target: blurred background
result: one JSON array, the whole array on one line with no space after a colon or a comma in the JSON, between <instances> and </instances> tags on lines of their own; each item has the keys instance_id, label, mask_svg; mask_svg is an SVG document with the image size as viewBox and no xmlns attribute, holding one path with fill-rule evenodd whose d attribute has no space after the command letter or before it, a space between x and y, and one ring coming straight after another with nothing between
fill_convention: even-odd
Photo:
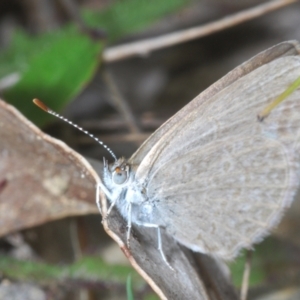
<instances>
[{"instance_id":1,"label":"blurred background","mask_svg":"<svg viewBox=\"0 0 300 300\"><path fill-rule=\"evenodd\" d=\"M300 3L296 2L264 13L259 18L250 18L214 32L209 32L204 36L151 51L150 46L154 38L231 17L238 13L250 11L255 6L276 2L284 3L288 1L170 0L159 1L125 0L1 0L0 5L0 95L3 100L13 105L24 114L27 118L52 136L64 141L83 156L101 161L105 157L110 159L109 154L92 140L67 124L45 113L32 105L32 98L39 98L55 110L95 135L110 147L117 156L130 157L139 146L154 130L202 91L228 72L259 52L280 42L292 39L300 40ZM8 231L0 240L0 299L133 299L130 292L134 294L134 299L158 299L151 289L133 270L120 250L103 231L100 214L90 214L78 216L74 212L62 219L54 216L33 227L24 226L20 232ZM300 201L296 200L276 233L254 249L249 299L300 299L300 238L299 231ZM244 255L231 264L232 277L236 287L240 287L244 263ZM126 55L122 47L136 42L149 41L141 47L139 54ZM0 216L6 212L0 209Z\"/></svg>"}]
</instances>

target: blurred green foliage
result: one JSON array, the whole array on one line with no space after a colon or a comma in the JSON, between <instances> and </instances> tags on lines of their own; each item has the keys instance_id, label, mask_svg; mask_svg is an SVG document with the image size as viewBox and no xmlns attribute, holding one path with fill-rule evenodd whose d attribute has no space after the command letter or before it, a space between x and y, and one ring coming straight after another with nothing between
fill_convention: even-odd
<instances>
[{"instance_id":1,"label":"blurred green foliage","mask_svg":"<svg viewBox=\"0 0 300 300\"><path fill-rule=\"evenodd\" d=\"M99 284L99 286L106 284L126 287L125 286L128 279L128 274L131 274L132 282L132 290L136 291L144 288L146 284L142 278L129 266L111 265L107 264L99 257L91 257L87 256L70 265L52 265L44 263L18 260L7 256L0 255L0 267L2 276L15 280L25 282L34 282L41 285L49 285L67 282L90 283Z\"/></svg>"},{"instance_id":2,"label":"blurred green foliage","mask_svg":"<svg viewBox=\"0 0 300 300\"><path fill-rule=\"evenodd\" d=\"M74 30L68 30L68 34L59 34L55 40L47 41L40 46L40 51L33 56L28 66L22 73L21 79L10 89L4 92L5 99L19 109L31 120L41 126L53 117L43 113L37 108L32 105L32 99L37 98L41 99L55 110L59 110L69 101L77 95L92 77L98 65L100 58L99 54L103 47L102 43L93 41L88 37L80 34Z\"/></svg>"},{"instance_id":3,"label":"blurred green foliage","mask_svg":"<svg viewBox=\"0 0 300 300\"><path fill-rule=\"evenodd\" d=\"M20 78L18 82L3 93L4 100L14 105L28 118L40 126L53 119L40 111L31 104L32 98L39 98L55 111L59 111L83 89L93 77L101 62L101 57L106 41L93 39L78 29L74 24L69 24L56 31L46 33L37 37L33 37L20 30L14 34L10 47L4 51L0 52L0 79L13 73L19 74ZM163 1L155 0L148 1L144 0L127 0L125 1L117 1L103 11L83 11L82 15L87 25L97 27L107 32L107 42L113 41L127 34L146 28L158 19L178 10L191 1L187 0L167 0Z\"/></svg>"},{"instance_id":4,"label":"blurred green foliage","mask_svg":"<svg viewBox=\"0 0 300 300\"><path fill-rule=\"evenodd\" d=\"M133 292L132 287L132 278L130 273L127 277L126 285L127 299L128 300L134 300Z\"/></svg>"},{"instance_id":5,"label":"blurred green foliage","mask_svg":"<svg viewBox=\"0 0 300 300\"><path fill-rule=\"evenodd\" d=\"M254 246L251 262L251 271L249 281L249 285L250 287L267 285L271 279L274 284L275 280L282 283L283 278L287 278L286 268L291 272L291 264L297 266L297 262L291 261L295 258L291 251L289 244L285 241L272 236L270 236L262 242ZM240 287L242 283L242 280L247 254L245 249L239 257L230 263L231 276L234 286Z\"/></svg>"},{"instance_id":6,"label":"blurred green foliage","mask_svg":"<svg viewBox=\"0 0 300 300\"><path fill-rule=\"evenodd\" d=\"M148 27L156 21L164 16L180 9L191 2L190 0L166 0L162 1L154 0L150 1L146 0L128 0L124 1L117 1L112 6L100 13L89 10L83 11L83 17L87 24L94 27L100 27L107 32L109 41L113 41L131 33L142 30Z\"/></svg>"}]
</instances>

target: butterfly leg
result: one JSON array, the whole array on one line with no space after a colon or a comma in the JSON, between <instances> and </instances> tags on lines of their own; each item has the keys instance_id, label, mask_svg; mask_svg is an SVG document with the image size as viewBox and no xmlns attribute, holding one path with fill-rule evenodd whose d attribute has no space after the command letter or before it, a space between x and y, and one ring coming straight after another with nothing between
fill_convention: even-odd
<instances>
[{"instance_id":1,"label":"butterfly leg","mask_svg":"<svg viewBox=\"0 0 300 300\"><path fill-rule=\"evenodd\" d=\"M104 192L107 197L107 198L112 199L112 195L111 193L102 182L103 181L99 181L98 183L97 181L96 192L96 203L99 210L102 215L102 211L100 203L100 188ZM107 174L108 169L108 165L106 160L104 159L103 158L104 173L104 177L106 173ZM114 201L109 208L106 216L103 216L106 218L109 214L112 208L116 202L117 201Z\"/></svg>"},{"instance_id":2,"label":"butterfly leg","mask_svg":"<svg viewBox=\"0 0 300 300\"><path fill-rule=\"evenodd\" d=\"M141 223L140 225L147 227L156 228L157 230L158 248L159 251L163 260L167 265L170 269L174 271L174 268L169 264L168 260L167 260L162 247L161 231L161 227L160 226L156 224L146 223Z\"/></svg>"},{"instance_id":3,"label":"butterfly leg","mask_svg":"<svg viewBox=\"0 0 300 300\"><path fill-rule=\"evenodd\" d=\"M132 210L132 204L129 202L128 202L126 207L127 213L127 245L129 249L130 247L130 236L132 224L132 218L131 220L132 214L131 216Z\"/></svg>"},{"instance_id":4,"label":"butterfly leg","mask_svg":"<svg viewBox=\"0 0 300 300\"><path fill-rule=\"evenodd\" d=\"M106 219L108 217L112 209L116 203L119 199L121 197L118 197L114 199L111 203L111 206L110 204L108 211L107 209L107 213L105 217Z\"/></svg>"},{"instance_id":5,"label":"butterfly leg","mask_svg":"<svg viewBox=\"0 0 300 300\"><path fill-rule=\"evenodd\" d=\"M99 211L102 216L102 211L100 203L100 185L99 182L96 186L96 203Z\"/></svg>"},{"instance_id":6,"label":"butterfly leg","mask_svg":"<svg viewBox=\"0 0 300 300\"><path fill-rule=\"evenodd\" d=\"M96 203L99 210L102 215L102 212L100 202L100 189L102 189L105 194L108 197L106 198L112 199L111 193L110 192L105 186L102 182L99 182L96 187ZM117 202L118 198L116 198L111 204L107 212L106 216L103 216L106 218L108 216L116 202Z\"/></svg>"}]
</instances>

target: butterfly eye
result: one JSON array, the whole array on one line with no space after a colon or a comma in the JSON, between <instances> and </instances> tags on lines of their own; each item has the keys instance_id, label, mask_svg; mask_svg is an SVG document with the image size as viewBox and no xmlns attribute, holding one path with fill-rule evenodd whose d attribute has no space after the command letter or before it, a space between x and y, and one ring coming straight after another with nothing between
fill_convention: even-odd
<instances>
[{"instance_id":1,"label":"butterfly eye","mask_svg":"<svg viewBox=\"0 0 300 300\"><path fill-rule=\"evenodd\" d=\"M116 167L112 175L112 178L114 183L119 185L124 184L127 180L129 175L128 172L128 168L124 168Z\"/></svg>"}]
</instances>

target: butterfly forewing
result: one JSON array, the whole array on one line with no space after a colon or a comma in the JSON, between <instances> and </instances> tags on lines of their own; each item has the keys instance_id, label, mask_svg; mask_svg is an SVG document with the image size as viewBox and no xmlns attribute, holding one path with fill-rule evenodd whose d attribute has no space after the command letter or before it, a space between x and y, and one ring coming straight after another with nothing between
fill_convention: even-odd
<instances>
[{"instance_id":1,"label":"butterfly forewing","mask_svg":"<svg viewBox=\"0 0 300 300\"><path fill-rule=\"evenodd\" d=\"M242 247L248 247L263 238L266 234L280 219L285 207L289 205L293 199L299 182L300 96L299 89L271 112L264 122L258 122L257 117L258 113L279 94L283 92L300 74L300 56L288 56L276 59L256 69L214 94L210 99L201 102L201 95L193 100L197 105L197 109L186 109L184 114L162 134L163 126L160 130L160 137L144 157L137 170L136 180L146 186L148 199L155 207L157 223L162 226L178 240L192 249L213 254L226 259L234 258Z\"/></svg>"},{"instance_id":2,"label":"butterfly forewing","mask_svg":"<svg viewBox=\"0 0 300 300\"><path fill-rule=\"evenodd\" d=\"M251 72L262 65L266 64L280 57L289 56L298 56L300 52L300 44L296 41L288 41L276 45L258 54L234 69L225 76L204 91L197 97L189 103L168 120L147 139L132 156L129 161L135 164L140 164L146 155L159 139L163 137L173 126L177 124L179 120L192 110L196 109L205 102L240 78Z\"/></svg>"}]
</instances>

